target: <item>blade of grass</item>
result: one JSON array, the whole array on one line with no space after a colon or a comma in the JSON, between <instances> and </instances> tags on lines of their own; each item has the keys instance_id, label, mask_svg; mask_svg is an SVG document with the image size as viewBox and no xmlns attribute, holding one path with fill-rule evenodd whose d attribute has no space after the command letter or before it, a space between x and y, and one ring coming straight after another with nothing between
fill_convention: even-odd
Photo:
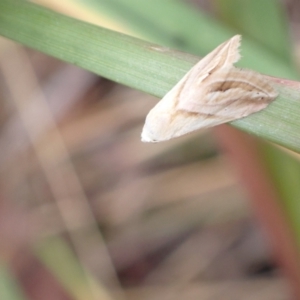
<instances>
[{"instance_id":1,"label":"blade of grass","mask_svg":"<svg viewBox=\"0 0 300 300\"><path fill-rule=\"evenodd\" d=\"M92 277L89 278L89 285L86 284L86 274L75 256L70 249L66 242L59 238L53 237L44 240L35 245L35 252L41 260L55 276L63 286L76 300L95 299L111 300L112 298L107 291L98 280L96 283Z\"/></svg>"},{"instance_id":2,"label":"blade of grass","mask_svg":"<svg viewBox=\"0 0 300 300\"><path fill-rule=\"evenodd\" d=\"M255 143L260 151L256 155L256 159L260 161L268 172L273 184L273 189L279 197L265 191L262 199L259 190L249 190L255 195L252 200L258 216L267 229L279 261L292 285L296 298L300 296L299 283L300 270L299 265L300 229L299 215L300 209L299 201L300 193L300 164L298 160L270 144L256 141L252 141L253 147ZM228 20L231 25L237 27L243 32L249 33L255 38L260 41L277 54L288 63L292 61L291 50L290 44L287 40L287 20L284 16L281 5L276 1L257 1L247 0L243 1L243 7L237 12L241 5L240 0L227 0L225 6L225 1L221 0L215 0L216 5L224 20ZM245 157L244 164L246 164L251 157L251 150L244 149ZM243 147L244 142L242 135L239 141L243 144L230 146L233 148ZM251 186L252 179L249 175L246 184ZM244 165L239 169L245 169ZM268 27L271 23L272 27Z\"/></svg>"},{"instance_id":3,"label":"blade of grass","mask_svg":"<svg viewBox=\"0 0 300 300\"><path fill-rule=\"evenodd\" d=\"M253 38L273 52L278 55L278 59L284 61L291 66L294 64L291 56L291 43L289 35L287 17L284 12L283 5L277 0L251 1L238 1L214 0L213 3L219 17L228 25Z\"/></svg>"},{"instance_id":4,"label":"blade of grass","mask_svg":"<svg viewBox=\"0 0 300 300\"><path fill-rule=\"evenodd\" d=\"M30 3L18 0L1 0L0 5L0 34L45 53L74 64L118 82L154 95L161 97L168 91L199 58L188 54L170 50L156 45L67 17ZM276 85L281 94L277 101L271 104L268 109L238 121L231 123L235 126L296 151L300 151L300 105L299 86L294 88L284 85ZM246 39L243 43L243 54L248 51L252 56L258 54L264 69L268 67L262 63L267 61L271 72L292 77L297 76L290 68L262 48L257 47ZM206 44L206 38L202 44Z\"/></svg>"},{"instance_id":5,"label":"blade of grass","mask_svg":"<svg viewBox=\"0 0 300 300\"><path fill-rule=\"evenodd\" d=\"M39 6L24 1L14 0L2 0L0 4L0 34L18 42L67 62L74 64L115 81L160 97L199 59L189 55L171 52L164 49L157 49L155 45L125 35L73 19L56 13Z\"/></svg>"},{"instance_id":6,"label":"blade of grass","mask_svg":"<svg viewBox=\"0 0 300 300\"><path fill-rule=\"evenodd\" d=\"M100 15L107 13L120 22L134 31L153 42L170 47L191 53L203 56L225 40L239 32L211 18L199 10L194 8L183 1L176 1L156 0L144 2L137 0L114 0L110 1L102 0L74 0L74 1L98 11ZM243 44L243 59L240 64L240 66L249 68L275 76L293 78L299 78L292 65L287 66L286 61L282 61L282 58L271 54L260 46L258 46L244 39ZM288 42L284 45L280 45L281 48L288 47ZM288 69L288 74L283 71Z\"/></svg>"},{"instance_id":7,"label":"blade of grass","mask_svg":"<svg viewBox=\"0 0 300 300\"><path fill-rule=\"evenodd\" d=\"M300 184L299 186L300 178L300 165L298 160L279 149L271 146L270 144L264 144L262 148L262 153L264 154L264 158L275 184L276 189L279 193L284 202L283 208L287 214L289 222L293 229L295 233L295 237L300 249L300 220L299 216L300 212Z\"/></svg>"},{"instance_id":8,"label":"blade of grass","mask_svg":"<svg viewBox=\"0 0 300 300\"><path fill-rule=\"evenodd\" d=\"M0 263L0 299L7 300L25 300L27 299L21 290L18 284L8 270L5 265Z\"/></svg>"},{"instance_id":9,"label":"blade of grass","mask_svg":"<svg viewBox=\"0 0 300 300\"><path fill-rule=\"evenodd\" d=\"M89 205L79 179L73 167L68 150L58 130L46 100L42 93L39 89L36 77L26 53L19 46L10 47L11 58L7 56L7 59L0 62L0 69L2 72L7 86L11 93L11 98L20 117L22 123L27 132L30 142L55 201L56 207L66 230L69 239L82 266L83 276L82 286L90 290L89 300L94 295L93 299L99 299L99 289L91 279L92 275L85 270L95 265L91 265L84 259L85 247L81 242L81 236L89 235L89 241L93 244L94 250L97 249L102 255L103 260L99 268L105 270L102 278L98 277L99 282L106 277L109 278L111 284L114 284L114 291L118 290L120 294L122 293L115 271L113 264L104 242L102 234L97 229L97 223ZM64 164L58 168L52 168L53 162L37 145L37 133L36 128L40 125L44 128L51 128L55 136L56 146L61 152L64 159ZM39 117L34 118L35 122L32 122L32 118L24 111L24 105L30 97L32 89L36 91L35 107ZM76 220L68 215L70 210L76 215L76 219L82 220L87 219L89 223L89 228L83 228L79 231L73 230L79 226ZM63 184L64 178L68 178L68 184ZM96 272L92 276L97 277ZM19 88L14 88L16 84ZM21 68L24 71L20 73ZM65 195L73 195L68 197Z\"/></svg>"},{"instance_id":10,"label":"blade of grass","mask_svg":"<svg viewBox=\"0 0 300 300\"><path fill-rule=\"evenodd\" d=\"M139 36L145 38L150 41L199 55L204 55L217 45L229 37L233 34L230 29L223 27L219 24L200 11L195 9L181 1L176 1L154 0L150 1L128 0L113 0L109 1L103 0L73 0L73 1L89 7L97 11L101 15L105 14L120 22L129 28ZM192 28L198 28L196 36ZM204 44L203 39L207 41Z\"/></svg>"},{"instance_id":11,"label":"blade of grass","mask_svg":"<svg viewBox=\"0 0 300 300\"><path fill-rule=\"evenodd\" d=\"M283 202L283 206L290 221L299 247L300 247L300 221L298 216L300 212L299 200L300 194L300 165L299 160L268 144L262 144L261 149L268 168L275 183L276 188L280 195ZM288 55L288 60L292 60L292 49L287 47L289 44L286 37L288 36L286 20L283 16L283 12L279 13L282 8L278 1L274 1L270 2L269 0L259 2L248 0L243 2L245 10L247 7L247 14L251 15L251 18L244 19L239 19L235 25L242 30L249 31L253 30L253 25L255 28L257 21L262 27L262 23L273 24L273 28L279 28L271 38L265 39L264 42L268 47L276 52L278 49L277 45L286 43L285 48L281 55L284 59ZM231 11L226 8L223 0L215 0L216 3L220 4L220 10L225 20L231 20L237 18L235 9ZM253 31L254 36L259 39L264 39L268 33L257 30ZM239 7L240 0L227 0L226 3L229 7ZM272 13L268 14L264 14L264 18L261 17L261 13L269 11ZM273 32L270 27L268 32Z\"/></svg>"}]
</instances>

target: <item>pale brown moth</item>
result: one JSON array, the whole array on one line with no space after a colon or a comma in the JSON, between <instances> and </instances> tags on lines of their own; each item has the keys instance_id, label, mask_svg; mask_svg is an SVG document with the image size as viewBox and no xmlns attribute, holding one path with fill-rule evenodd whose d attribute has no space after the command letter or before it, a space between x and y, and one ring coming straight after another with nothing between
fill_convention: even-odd
<instances>
[{"instance_id":1,"label":"pale brown moth","mask_svg":"<svg viewBox=\"0 0 300 300\"><path fill-rule=\"evenodd\" d=\"M167 140L183 135L201 128L206 128L245 117L263 109L279 95L263 75L249 70L238 69L232 65L240 59L239 49L241 36L237 35L222 44L198 62L157 104L147 115L141 137L143 142L158 142Z\"/></svg>"}]
</instances>

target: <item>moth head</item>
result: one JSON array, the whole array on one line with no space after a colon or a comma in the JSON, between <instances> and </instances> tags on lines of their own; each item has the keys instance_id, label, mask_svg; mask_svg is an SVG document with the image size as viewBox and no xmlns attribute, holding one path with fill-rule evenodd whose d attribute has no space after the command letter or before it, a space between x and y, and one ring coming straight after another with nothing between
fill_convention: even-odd
<instances>
[{"instance_id":1,"label":"moth head","mask_svg":"<svg viewBox=\"0 0 300 300\"><path fill-rule=\"evenodd\" d=\"M176 89L173 89L167 93L164 98L160 101L151 109L146 118L144 126L142 131L141 138L142 142L159 142L168 140L185 134L195 130L201 127L199 121L199 115L179 108L176 99L178 93ZM200 119L204 117L201 115Z\"/></svg>"},{"instance_id":2,"label":"moth head","mask_svg":"<svg viewBox=\"0 0 300 300\"><path fill-rule=\"evenodd\" d=\"M152 142L152 143L164 141L180 136L195 130L199 128L199 115L188 112L187 111L174 109L174 103L167 101L168 97L164 99L166 101L160 101L149 113L146 118L144 127L143 128L141 136L141 140L144 142Z\"/></svg>"},{"instance_id":3,"label":"moth head","mask_svg":"<svg viewBox=\"0 0 300 300\"><path fill-rule=\"evenodd\" d=\"M169 139L165 137L169 135L168 133L168 129L170 126L171 119L170 118L170 111L166 109L166 110L161 107L162 106L158 103L148 114L145 121L141 136L141 140L144 142L158 142Z\"/></svg>"}]
</instances>

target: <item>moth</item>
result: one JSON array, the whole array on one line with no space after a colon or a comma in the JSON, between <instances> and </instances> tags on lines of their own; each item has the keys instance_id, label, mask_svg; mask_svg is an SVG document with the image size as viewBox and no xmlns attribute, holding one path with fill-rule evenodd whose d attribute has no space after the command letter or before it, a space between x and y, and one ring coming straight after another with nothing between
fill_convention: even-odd
<instances>
[{"instance_id":1,"label":"moth","mask_svg":"<svg viewBox=\"0 0 300 300\"><path fill-rule=\"evenodd\" d=\"M253 71L236 68L233 64L240 59L239 49L241 38L238 34L219 46L198 62L156 105L147 115L141 136L143 142L158 142L168 140L191 132L201 128L205 128L242 118L265 108L279 95L264 76Z\"/></svg>"}]
</instances>

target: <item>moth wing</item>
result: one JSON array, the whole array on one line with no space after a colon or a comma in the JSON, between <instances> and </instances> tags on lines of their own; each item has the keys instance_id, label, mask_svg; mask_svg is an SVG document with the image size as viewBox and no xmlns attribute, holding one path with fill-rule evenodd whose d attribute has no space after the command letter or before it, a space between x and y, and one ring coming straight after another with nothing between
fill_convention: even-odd
<instances>
[{"instance_id":1,"label":"moth wing","mask_svg":"<svg viewBox=\"0 0 300 300\"><path fill-rule=\"evenodd\" d=\"M188 72L189 76L185 84L186 84L187 89L190 85L199 84L207 77L214 72L218 71L222 68L227 68L232 66L236 62L240 59L239 48L241 39L241 35L236 35L229 40L223 43L203 58Z\"/></svg>"},{"instance_id":2,"label":"moth wing","mask_svg":"<svg viewBox=\"0 0 300 300\"><path fill-rule=\"evenodd\" d=\"M172 89L170 92L176 94L180 91L180 93L183 97L181 98L191 98L193 91L195 87L201 85L211 76L216 72L224 68L229 69L240 58L239 49L241 37L240 35L236 35L229 40L220 45L215 49L203 58L194 66L186 74Z\"/></svg>"},{"instance_id":3,"label":"moth wing","mask_svg":"<svg viewBox=\"0 0 300 300\"><path fill-rule=\"evenodd\" d=\"M263 109L273 100L277 97L277 93L264 77L263 75L252 71L239 69L233 67L225 69L222 69L214 73L198 87L194 87L188 98L184 92L180 94L177 109L195 114L197 113L202 116L206 115L208 119L219 119L222 123L241 118Z\"/></svg>"}]
</instances>

